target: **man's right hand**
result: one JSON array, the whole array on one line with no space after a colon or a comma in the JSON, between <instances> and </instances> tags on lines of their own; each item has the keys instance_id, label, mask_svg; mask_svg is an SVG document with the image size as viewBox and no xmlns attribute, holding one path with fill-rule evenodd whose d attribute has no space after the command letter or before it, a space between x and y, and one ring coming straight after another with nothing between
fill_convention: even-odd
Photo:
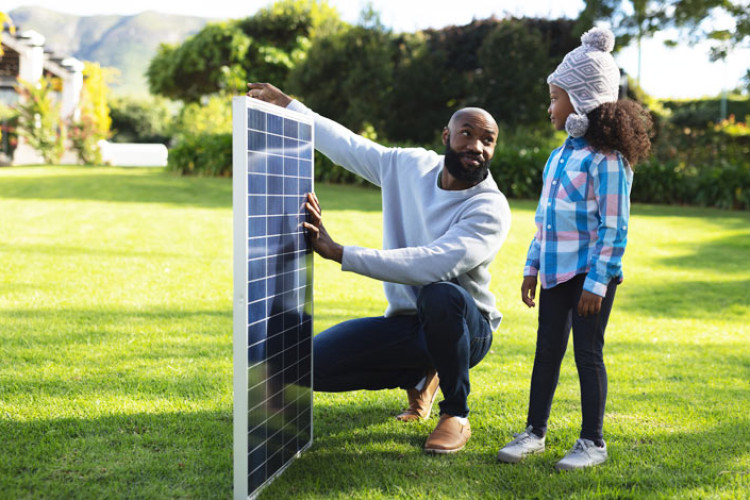
<instances>
[{"instance_id":1,"label":"man's right hand","mask_svg":"<svg viewBox=\"0 0 750 500\"><path fill-rule=\"evenodd\" d=\"M531 308L535 306L534 300L536 292L537 280L536 276L525 276L523 280L522 287L522 300L527 306Z\"/></svg>"},{"instance_id":2,"label":"man's right hand","mask_svg":"<svg viewBox=\"0 0 750 500\"><path fill-rule=\"evenodd\" d=\"M247 97L255 98L282 107L287 107L291 103L292 99L276 87L268 83L247 83L249 90L247 93Z\"/></svg>"}]
</instances>

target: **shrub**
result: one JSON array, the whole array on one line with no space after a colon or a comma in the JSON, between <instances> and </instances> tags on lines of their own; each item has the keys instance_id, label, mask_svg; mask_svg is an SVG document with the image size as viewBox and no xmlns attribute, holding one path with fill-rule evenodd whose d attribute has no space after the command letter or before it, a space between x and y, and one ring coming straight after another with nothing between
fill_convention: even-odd
<instances>
[{"instance_id":1,"label":"shrub","mask_svg":"<svg viewBox=\"0 0 750 500\"><path fill-rule=\"evenodd\" d=\"M232 173L232 134L200 134L186 137L169 151L168 164L168 169L186 175L229 177Z\"/></svg>"},{"instance_id":2,"label":"shrub","mask_svg":"<svg viewBox=\"0 0 750 500\"><path fill-rule=\"evenodd\" d=\"M122 143L132 142L139 143L159 143L168 145L172 137L173 119L173 113L166 99L157 97L153 97L146 99L138 99L122 97L110 101L110 107L111 125L113 133L112 141Z\"/></svg>"},{"instance_id":3,"label":"shrub","mask_svg":"<svg viewBox=\"0 0 750 500\"><path fill-rule=\"evenodd\" d=\"M60 106L53 100L53 83L51 79L45 78L36 83L19 80L16 90L21 97L16 107L19 115L17 132L28 141L29 145L41 155L46 163L55 164L59 162L64 152L64 143L66 135L65 127L60 117Z\"/></svg>"}]
</instances>

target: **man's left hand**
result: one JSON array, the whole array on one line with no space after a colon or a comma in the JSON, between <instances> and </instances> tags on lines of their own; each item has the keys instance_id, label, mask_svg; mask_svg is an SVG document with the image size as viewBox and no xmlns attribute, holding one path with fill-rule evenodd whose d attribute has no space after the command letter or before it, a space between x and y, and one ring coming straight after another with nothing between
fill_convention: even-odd
<instances>
[{"instance_id":1,"label":"man's left hand","mask_svg":"<svg viewBox=\"0 0 750 500\"><path fill-rule=\"evenodd\" d=\"M311 222L304 222L303 225L309 232L311 237L313 248L320 256L341 263L343 256L343 247L334 241L327 232L322 223L322 213L319 202L314 193L307 193L308 200L305 206L310 216Z\"/></svg>"},{"instance_id":2,"label":"man's left hand","mask_svg":"<svg viewBox=\"0 0 750 500\"><path fill-rule=\"evenodd\" d=\"M602 297L593 293L583 290L581 296L578 306L578 315L585 317L591 315L595 315L599 313L601 308Z\"/></svg>"}]
</instances>

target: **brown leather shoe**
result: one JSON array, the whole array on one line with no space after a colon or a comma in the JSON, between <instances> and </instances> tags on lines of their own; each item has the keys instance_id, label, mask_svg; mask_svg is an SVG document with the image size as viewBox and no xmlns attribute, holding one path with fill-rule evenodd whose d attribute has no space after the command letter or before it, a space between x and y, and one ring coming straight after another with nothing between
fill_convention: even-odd
<instances>
[{"instance_id":1,"label":"brown leather shoe","mask_svg":"<svg viewBox=\"0 0 750 500\"><path fill-rule=\"evenodd\" d=\"M459 420L459 418L446 414L442 414L434 431L430 434L425 443L424 447L424 451L429 453L446 454L457 452L464 448L471 435L471 431L468 419L464 425Z\"/></svg>"},{"instance_id":2,"label":"brown leather shoe","mask_svg":"<svg viewBox=\"0 0 750 500\"><path fill-rule=\"evenodd\" d=\"M434 369L429 369L426 374L426 379L422 390L412 389L408 389L407 392L409 407L400 414L395 417L398 420L403 422L429 418L433 403L436 396L439 385L439 380L437 373Z\"/></svg>"}]
</instances>

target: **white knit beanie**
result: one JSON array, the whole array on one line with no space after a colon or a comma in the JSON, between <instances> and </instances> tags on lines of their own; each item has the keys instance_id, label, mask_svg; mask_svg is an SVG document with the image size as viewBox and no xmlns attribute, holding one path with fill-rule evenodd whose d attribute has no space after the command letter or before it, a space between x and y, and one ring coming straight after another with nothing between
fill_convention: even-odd
<instances>
[{"instance_id":1,"label":"white knit beanie","mask_svg":"<svg viewBox=\"0 0 750 500\"><path fill-rule=\"evenodd\" d=\"M616 102L618 98L620 71L611 54L614 47L614 34L607 28L593 28L581 36L582 45L567 54L553 73L548 76L547 82L556 85L566 91L576 112L567 118L565 128L572 137L580 137L585 134L589 123L586 114L604 103Z\"/></svg>"}]
</instances>

